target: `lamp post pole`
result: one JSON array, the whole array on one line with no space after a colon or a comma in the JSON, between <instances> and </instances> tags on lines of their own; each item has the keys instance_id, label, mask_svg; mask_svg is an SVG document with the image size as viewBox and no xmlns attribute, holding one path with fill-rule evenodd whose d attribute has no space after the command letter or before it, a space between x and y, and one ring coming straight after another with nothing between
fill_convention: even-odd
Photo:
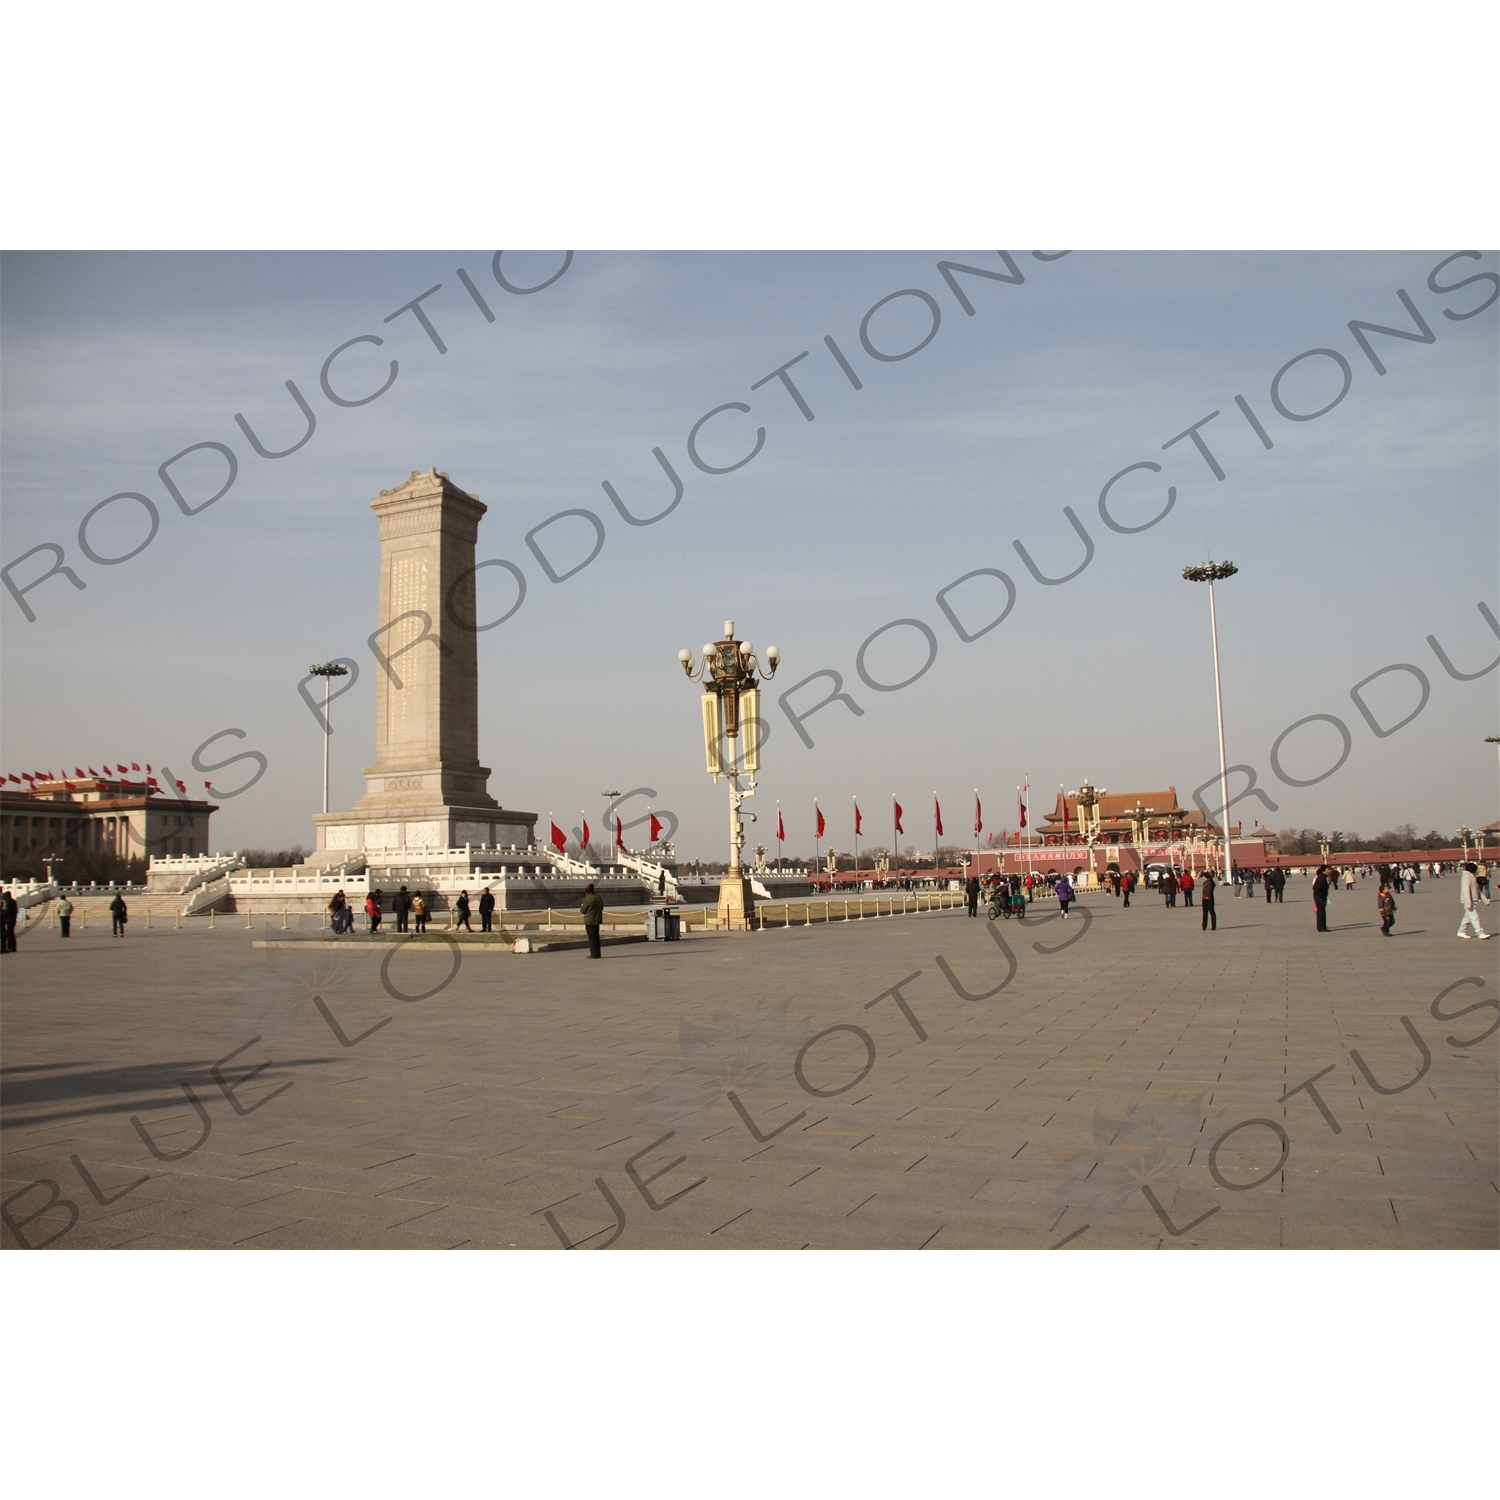
<instances>
[{"instance_id":1,"label":"lamp post pole","mask_svg":"<svg viewBox=\"0 0 1500 1500\"><path fill-rule=\"evenodd\" d=\"M323 711L324 744L323 749L323 802L322 811L326 814L329 810L329 742L331 738L331 721L329 715L331 700L331 682L333 678L349 675L349 669L335 662L324 664L313 664L309 669L309 674L322 677L325 682L325 700Z\"/></svg>"},{"instance_id":2,"label":"lamp post pole","mask_svg":"<svg viewBox=\"0 0 1500 1500\"><path fill-rule=\"evenodd\" d=\"M677 656L688 680L703 682L702 706L707 768L716 783L721 774L728 778L730 802L730 866L720 888L719 915L726 928L749 926L753 911L753 896L749 880L743 876L741 853L744 842L744 827L740 812L742 801L755 793L754 777L759 768L760 729L757 673L769 681L778 669L780 654L775 646L768 647L764 670L750 643L735 640L733 620L725 621L724 639L704 645L700 662L695 665L691 652L682 649ZM749 776L748 788L740 788L740 774ZM739 749L742 725L744 746Z\"/></svg>"},{"instance_id":3,"label":"lamp post pole","mask_svg":"<svg viewBox=\"0 0 1500 1500\"><path fill-rule=\"evenodd\" d=\"M1214 582L1234 576L1239 570L1230 561L1218 562L1211 561L1183 569L1183 578L1188 581L1208 582L1209 591L1218 737L1221 768L1221 817L1223 821L1224 854L1223 883L1231 885L1233 877L1233 861L1231 844L1227 784L1227 762L1225 743Z\"/></svg>"}]
</instances>

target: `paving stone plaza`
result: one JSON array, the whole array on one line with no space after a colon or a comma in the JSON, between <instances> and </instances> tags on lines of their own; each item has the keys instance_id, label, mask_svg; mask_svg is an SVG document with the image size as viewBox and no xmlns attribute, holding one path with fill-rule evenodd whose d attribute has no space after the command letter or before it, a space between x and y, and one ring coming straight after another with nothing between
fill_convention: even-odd
<instances>
[{"instance_id":1,"label":"paving stone plaza","mask_svg":"<svg viewBox=\"0 0 1500 1500\"><path fill-rule=\"evenodd\" d=\"M1402 900L1396 936L1380 938L1369 884L1333 897L1330 934L1316 934L1306 882L1294 878L1284 904L1221 899L1219 932L1201 932L1198 911L1091 894L1065 923L1039 902L1026 922L971 920L961 911L610 947L599 964L572 950L527 955L439 941L418 949L235 922L138 931L31 932L7 959L2 1159L6 1247L647 1248L1493 1248L1500 1237L1495 947L1455 940L1457 881L1433 880Z\"/></svg>"}]
</instances>

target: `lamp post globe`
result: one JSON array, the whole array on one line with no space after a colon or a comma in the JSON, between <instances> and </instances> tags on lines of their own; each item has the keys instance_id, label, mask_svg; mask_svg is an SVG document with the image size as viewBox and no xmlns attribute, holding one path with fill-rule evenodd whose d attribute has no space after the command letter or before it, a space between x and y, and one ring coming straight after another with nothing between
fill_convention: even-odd
<instances>
[{"instance_id":1,"label":"lamp post globe","mask_svg":"<svg viewBox=\"0 0 1500 1500\"><path fill-rule=\"evenodd\" d=\"M741 803L756 792L754 777L759 768L761 730L758 681L774 677L781 656L775 647L768 648L764 667L756 655L752 643L735 639L733 620L724 621L724 638L704 644L698 662L686 648L678 652L678 661L689 680L704 684L701 699L706 768L716 784L722 774L730 785L730 857L728 871L720 887L718 920L727 928L748 928L753 914L754 896L751 881L743 873L741 856L745 840ZM741 776L748 778L748 785L741 787Z\"/></svg>"}]
</instances>

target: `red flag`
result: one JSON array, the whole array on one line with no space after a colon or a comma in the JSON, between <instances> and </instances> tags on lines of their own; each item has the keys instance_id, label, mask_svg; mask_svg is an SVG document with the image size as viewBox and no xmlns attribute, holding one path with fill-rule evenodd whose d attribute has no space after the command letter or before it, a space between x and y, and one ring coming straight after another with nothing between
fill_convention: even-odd
<instances>
[{"instance_id":1,"label":"red flag","mask_svg":"<svg viewBox=\"0 0 1500 1500\"><path fill-rule=\"evenodd\" d=\"M154 788L158 788L158 782L154 776L147 776L146 781L148 787Z\"/></svg>"},{"instance_id":2,"label":"red flag","mask_svg":"<svg viewBox=\"0 0 1500 1500\"><path fill-rule=\"evenodd\" d=\"M1024 800L1018 793L1019 826L1024 829L1028 826L1027 821L1026 808Z\"/></svg>"},{"instance_id":3,"label":"red flag","mask_svg":"<svg viewBox=\"0 0 1500 1500\"><path fill-rule=\"evenodd\" d=\"M895 831L898 835L904 834L904 830L901 820L903 815L903 811L900 804L893 799L894 805L894 817Z\"/></svg>"},{"instance_id":4,"label":"red flag","mask_svg":"<svg viewBox=\"0 0 1500 1500\"><path fill-rule=\"evenodd\" d=\"M98 773L95 772L93 768L89 768L88 775L94 779L98 779Z\"/></svg>"},{"instance_id":5,"label":"red flag","mask_svg":"<svg viewBox=\"0 0 1500 1500\"><path fill-rule=\"evenodd\" d=\"M582 823L582 843L585 848L589 845L591 836L589 826L585 817Z\"/></svg>"},{"instance_id":6,"label":"red flag","mask_svg":"<svg viewBox=\"0 0 1500 1500\"><path fill-rule=\"evenodd\" d=\"M982 816L982 809L980 799L976 791L975 806L975 813L974 832L977 837L981 832L983 827Z\"/></svg>"},{"instance_id":7,"label":"red flag","mask_svg":"<svg viewBox=\"0 0 1500 1500\"><path fill-rule=\"evenodd\" d=\"M660 839L663 827L661 821L652 813L650 814L649 837L649 841L653 844L657 843Z\"/></svg>"},{"instance_id":8,"label":"red flag","mask_svg":"<svg viewBox=\"0 0 1500 1500\"><path fill-rule=\"evenodd\" d=\"M1066 841L1068 830L1068 809L1066 795L1064 794L1062 798L1062 806L1063 814L1062 821L1064 841Z\"/></svg>"},{"instance_id":9,"label":"red flag","mask_svg":"<svg viewBox=\"0 0 1500 1500\"><path fill-rule=\"evenodd\" d=\"M815 800L816 826L816 838L819 842L824 837L826 826L826 820Z\"/></svg>"},{"instance_id":10,"label":"red flag","mask_svg":"<svg viewBox=\"0 0 1500 1500\"><path fill-rule=\"evenodd\" d=\"M64 779L63 784L67 790L71 791L76 789L74 783L68 780Z\"/></svg>"},{"instance_id":11,"label":"red flag","mask_svg":"<svg viewBox=\"0 0 1500 1500\"><path fill-rule=\"evenodd\" d=\"M82 780L86 773L82 769L75 767L74 775Z\"/></svg>"},{"instance_id":12,"label":"red flag","mask_svg":"<svg viewBox=\"0 0 1500 1500\"><path fill-rule=\"evenodd\" d=\"M776 835L778 842L784 842L786 837L784 829L784 823L782 813L778 806L778 816L777 833Z\"/></svg>"},{"instance_id":13,"label":"red flag","mask_svg":"<svg viewBox=\"0 0 1500 1500\"><path fill-rule=\"evenodd\" d=\"M117 763L115 768L117 773L122 775L128 773L128 767L125 765Z\"/></svg>"},{"instance_id":14,"label":"red flag","mask_svg":"<svg viewBox=\"0 0 1500 1500\"><path fill-rule=\"evenodd\" d=\"M22 778L11 773L8 778L11 781L21 785Z\"/></svg>"},{"instance_id":15,"label":"red flag","mask_svg":"<svg viewBox=\"0 0 1500 1500\"><path fill-rule=\"evenodd\" d=\"M621 820L617 813L615 820L616 825L615 836L615 847L621 850L626 850L626 845L623 836L623 830Z\"/></svg>"},{"instance_id":16,"label":"red flag","mask_svg":"<svg viewBox=\"0 0 1500 1500\"><path fill-rule=\"evenodd\" d=\"M566 849L566 835L553 821L550 827L550 836L552 844L560 853Z\"/></svg>"},{"instance_id":17,"label":"red flag","mask_svg":"<svg viewBox=\"0 0 1500 1500\"><path fill-rule=\"evenodd\" d=\"M856 801L854 805L855 826L854 831L856 837L860 836L862 829L862 817Z\"/></svg>"},{"instance_id":18,"label":"red flag","mask_svg":"<svg viewBox=\"0 0 1500 1500\"><path fill-rule=\"evenodd\" d=\"M205 780L204 785L205 790L211 790L211 782Z\"/></svg>"},{"instance_id":19,"label":"red flag","mask_svg":"<svg viewBox=\"0 0 1500 1500\"><path fill-rule=\"evenodd\" d=\"M940 804L935 795L935 830L937 835L941 837L944 831L941 816Z\"/></svg>"},{"instance_id":20,"label":"red flag","mask_svg":"<svg viewBox=\"0 0 1500 1500\"><path fill-rule=\"evenodd\" d=\"M179 791L185 794L186 790L184 782L179 779L175 783Z\"/></svg>"},{"instance_id":21,"label":"red flag","mask_svg":"<svg viewBox=\"0 0 1500 1500\"><path fill-rule=\"evenodd\" d=\"M141 769L138 763L131 762L131 770L138 773Z\"/></svg>"},{"instance_id":22,"label":"red flag","mask_svg":"<svg viewBox=\"0 0 1500 1500\"><path fill-rule=\"evenodd\" d=\"M148 775L151 774L153 769L150 763L146 763L146 771Z\"/></svg>"}]
</instances>

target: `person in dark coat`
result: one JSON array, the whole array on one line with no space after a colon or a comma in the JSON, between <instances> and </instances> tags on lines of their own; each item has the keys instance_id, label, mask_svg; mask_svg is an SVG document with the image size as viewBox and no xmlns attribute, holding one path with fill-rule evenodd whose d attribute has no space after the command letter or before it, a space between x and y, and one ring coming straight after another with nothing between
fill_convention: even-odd
<instances>
[{"instance_id":1,"label":"person in dark coat","mask_svg":"<svg viewBox=\"0 0 1500 1500\"><path fill-rule=\"evenodd\" d=\"M486 887L479 898L478 905L481 921L481 932L490 933L492 929L492 917L495 907L495 899L490 888Z\"/></svg>"},{"instance_id":2,"label":"person in dark coat","mask_svg":"<svg viewBox=\"0 0 1500 1500\"><path fill-rule=\"evenodd\" d=\"M124 937L128 918L128 910L123 896L117 891L108 907L112 921L112 935Z\"/></svg>"},{"instance_id":3,"label":"person in dark coat","mask_svg":"<svg viewBox=\"0 0 1500 1500\"><path fill-rule=\"evenodd\" d=\"M1318 866L1313 884L1312 894L1316 917L1316 931L1321 932L1329 931L1326 918L1329 887L1327 866Z\"/></svg>"},{"instance_id":4,"label":"person in dark coat","mask_svg":"<svg viewBox=\"0 0 1500 1500\"><path fill-rule=\"evenodd\" d=\"M980 882L977 875L971 875L968 879L966 885L968 915L971 919L977 916L978 905L980 893Z\"/></svg>"},{"instance_id":5,"label":"person in dark coat","mask_svg":"<svg viewBox=\"0 0 1500 1500\"><path fill-rule=\"evenodd\" d=\"M17 952L16 931L19 907L9 890L0 893L0 953Z\"/></svg>"},{"instance_id":6,"label":"person in dark coat","mask_svg":"<svg viewBox=\"0 0 1500 1500\"><path fill-rule=\"evenodd\" d=\"M601 957L600 931L604 906L603 898L595 892L594 884L588 883L580 909L589 945L589 959L597 959Z\"/></svg>"},{"instance_id":7,"label":"person in dark coat","mask_svg":"<svg viewBox=\"0 0 1500 1500\"><path fill-rule=\"evenodd\" d=\"M470 922L470 903L467 891L462 890L455 904L455 929L462 928L472 933L472 928Z\"/></svg>"},{"instance_id":8,"label":"person in dark coat","mask_svg":"<svg viewBox=\"0 0 1500 1500\"><path fill-rule=\"evenodd\" d=\"M1217 930L1215 902L1216 881L1212 870L1205 870L1201 878L1200 891L1200 902L1202 917L1200 930Z\"/></svg>"},{"instance_id":9,"label":"person in dark coat","mask_svg":"<svg viewBox=\"0 0 1500 1500\"><path fill-rule=\"evenodd\" d=\"M408 932L408 915L411 909L411 899L406 886L402 885L392 900L392 910L395 917L395 932L404 933Z\"/></svg>"},{"instance_id":10,"label":"person in dark coat","mask_svg":"<svg viewBox=\"0 0 1500 1500\"><path fill-rule=\"evenodd\" d=\"M1381 931L1383 936L1389 937L1395 919L1396 905L1387 880L1382 880L1379 890L1377 904L1381 922Z\"/></svg>"}]
</instances>

